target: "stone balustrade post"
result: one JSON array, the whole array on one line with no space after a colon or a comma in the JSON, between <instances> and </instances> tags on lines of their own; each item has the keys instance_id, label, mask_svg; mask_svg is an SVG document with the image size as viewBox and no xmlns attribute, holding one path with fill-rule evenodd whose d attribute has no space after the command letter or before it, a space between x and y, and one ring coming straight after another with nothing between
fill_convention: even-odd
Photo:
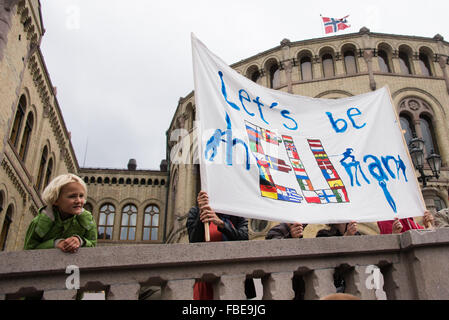
<instances>
[{"instance_id":1,"label":"stone balustrade post","mask_svg":"<svg viewBox=\"0 0 449 320\"><path fill-rule=\"evenodd\" d=\"M63 289L61 290L48 290L44 291L43 298L43 300L75 300L77 295L77 290L73 290Z\"/></svg>"},{"instance_id":2,"label":"stone balustrade post","mask_svg":"<svg viewBox=\"0 0 449 320\"><path fill-rule=\"evenodd\" d=\"M381 287L383 287L383 277L379 269L375 270L374 266L368 270L368 266L355 266L352 272L352 276L348 277L346 285L345 293L348 293L358 297L363 300L377 300L376 291L377 290L383 291ZM378 285L379 289L376 289Z\"/></svg>"},{"instance_id":3,"label":"stone balustrade post","mask_svg":"<svg viewBox=\"0 0 449 320\"><path fill-rule=\"evenodd\" d=\"M316 300L324 297L331 294L336 293L336 289L334 284L334 280L333 276L335 271L332 267L331 269L318 269L304 276L305 286L305 300Z\"/></svg>"},{"instance_id":4,"label":"stone balustrade post","mask_svg":"<svg viewBox=\"0 0 449 320\"><path fill-rule=\"evenodd\" d=\"M279 273L273 273L266 278L262 280L263 286L263 295L262 300L292 300L294 297L294 292L292 288L292 284L293 272L283 272Z\"/></svg>"},{"instance_id":5,"label":"stone balustrade post","mask_svg":"<svg viewBox=\"0 0 449 320\"><path fill-rule=\"evenodd\" d=\"M195 279L184 279L180 280L171 280L161 287L161 300L193 300L193 288L195 283Z\"/></svg>"},{"instance_id":6,"label":"stone balustrade post","mask_svg":"<svg viewBox=\"0 0 449 320\"><path fill-rule=\"evenodd\" d=\"M110 286L110 289L107 298L107 300L138 300L140 285L137 283L129 283L127 284L115 284Z\"/></svg>"},{"instance_id":7,"label":"stone balustrade post","mask_svg":"<svg viewBox=\"0 0 449 320\"><path fill-rule=\"evenodd\" d=\"M245 283L246 275L242 274L238 274L236 275L222 275L219 282L215 285L214 290L214 299L225 300L244 300L246 299L244 283Z\"/></svg>"}]
</instances>

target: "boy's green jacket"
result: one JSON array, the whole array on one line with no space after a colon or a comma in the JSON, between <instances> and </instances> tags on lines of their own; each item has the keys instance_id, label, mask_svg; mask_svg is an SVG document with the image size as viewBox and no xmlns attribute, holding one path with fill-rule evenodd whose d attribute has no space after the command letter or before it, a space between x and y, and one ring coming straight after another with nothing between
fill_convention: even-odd
<instances>
[{"instance_id":1,"label":"boy's green jacket","mask_svg":"<svg viewBox=\"0 0 449 320\"><path fill-rule=\"evenodd\" d=\"M79 215L75 215L63 221L61 219L57 207L50 208L44 207L39 210L38 215L32 220L26 234L24 248L25 250L34 249L46 249L55 248L54 243L56 239L66 239L72 236L78 236L82 241L82 247L95 247L97 240L97 227L92 215L89 211L85 210Z\"/></svg>"}]
</instances>

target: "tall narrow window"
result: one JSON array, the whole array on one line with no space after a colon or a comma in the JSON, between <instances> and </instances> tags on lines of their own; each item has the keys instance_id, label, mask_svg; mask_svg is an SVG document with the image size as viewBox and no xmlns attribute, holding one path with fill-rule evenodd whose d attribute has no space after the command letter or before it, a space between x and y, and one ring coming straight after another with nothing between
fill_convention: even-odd
<instances>
[{"instance_id":1,"label":"tall narrow window","mask_svg":"<svg viewBox=\"0 0 449 320\"><path fill-rule=\"evenodd\" d=\"M270 86L271 88L275 88L280 86L280 73L279 66L276 64L275 64L270 67Z\"/></svg>"},{"instance_id":2,"label":"tall narrow window","mask_svg":"<svg viewBox=\"0 0 449 320\"><path fill-rule=\"evenodd\" d=\"M33 128L33 124L34 118L32 113L30 112L27 117L27 118L21 144L19 150L19 156L22 161L24 161L28 148L32 130Z\"/></svg>"},{"instance_id":3,"label":"tall narrow window","mask_svg":"<svg viewBox=\"0 0 449 320\"><path fill-rule=\"evenodd\" d=\"M300 61L301 74L302 80L312 80L313 76L312 75L312 65L311 58L309 57L302 57Z\"/></svg>"},{"instance_id":4,"label":"tall narrow window","mask_svg":"<svg viewBox=\"0 0 449 320\"><path fill-rule=\"evenodd\" d=\"M50 181L53 169L53 159L50 159L48 163L46 172L45 177L44 184L43 188L47 188L46 187Z\"/></svg>"},{"instance_id":5,"label":"tall narrow window","mask_svg":"<svg viewBox=\"0 0 449 320\"><path fill-rule=\"evenodd\" d=\"M44 172L45 166L47 162L48 153L48 149L47 146L45 146L42 153L41 160L39 165L39 169L36 182L36 186L39 191L42 185Z\"/></svg>"},{"instance_id":6,"label":"tall narrow window","mask_svg":"<svg viewBox=\"0 0 449 320\"><path fill-rule=\"evenodd\" d=\"M328 54L324 54L322 57L322 61L324 77L332 77L335 75L333 59L332 55Z\"/></svg>"},{"instance_id":7,"label":"tall narrow window","mask_svg":"<svg viewBox=\"0 0 449 320\"><path fill-rule=\"evenodd\" d=\"M158 240L159 218L159 209L158 207L154 205L150 205L145 209L144 220L143 236L143 240Z\"/></svg>"},{"instance_id":8,"label":"tall narrow window","mask_svg":"<svg viewBox=\"0 0 449 320\"><path fill-rule=\"evenodd\" d=\"M251 75L251 80L256 83L257 83L258 79L259 81L260 76L261 76L259 71L258 70L254 71Z\"/></svg>"},{"instance_id":9,"label":"tall narrow window","mask_svg":"<svg viewBox=\"0 0 449 320\"><path fill-rule=\"evenodd\" d=\"M379 50L378 53L378 59L379 67L381 72L390 73L391 71L391 69L388 61L388 57L387 53L383 50Z\"/></svg>"},{"instance_id":10,"label":"tall narrow window","mask_svg":"<svg viewBox=\"0 0 449 320\"><path fill-rule=\"evenodd\" d=\"M15 147L17 147L19 137L19 133L21 129L23 120L25 115L26 105L26 99L24 95L22 95L19 100L18 108L15 117L10 137L10 141L12 142Z\"/></svg>"},{"instance_id":11,"label":"tall narrow window","mask_svg":"<svg viewBox=\"0 0 449 320\"><path fill-rule=\"evenodd\" d=\"M8 235L12 222L13 208L12 203L7 209L3 224L2 230L0 234L0 247L1 251L5 251L6 245Z\"/></svg>"},{"instance_id":12,"label":"tall narrow window","mask_svg":"<svg viewBox=\"0 0 449 320\"><path fill-rule=\"evenodd\" d=\"M413 132L412 130L413 126L411 125L411 121L409 117L401 114L400 117L400 124L403 131L404 137L406 141L407 145L409 145L410 141L413 137Z\"/></svg>"},{"instance_id":13,"label":"tall narrow window","mask_svg":"<svg viewBox=\"0 0 449 320\"><path fill-rule=\"evenodd\" d=\"M98 226L98 239L111 240L113 235L114 220L115 214L115 209L114 205L108 203L101 206L99 215Z\"/></svg>"},{"instance_id":14,"label":"tall narrow window","mask_svg":"<svg viewBox=\"0 0 449 320\"><path fill-rule=\"evenodd\" d=\"M122 211L122 217L120 233L120 240L135 240L136 227L137 217L137 209L134 205L130 204L124 207Z\"/></svg>"},{"instance_id":15,"label":"tall narrow window","mask_svg":"<svg viewBox=\"0 0 449 320\"><path fill-rule=\"evenodd\" d=\"M348 75L357 73L357 69L355 55L353 51L352 50L348 50L344 52L344 57L346 72Z\"/></svg>"},{"instance_id":16,"label":"tall narrow window","mask_svg":"<svg viewBox=\"0 0 449 320\"><path fill-rule=\"evenodd\" d=\"M422 76L423 75L428 76L432 76L430 64L428 56L424 53L420 53L419 56L419 62L421 69Z\"/></svg>"},{"instance_id":17,"label":"tall narrow window","mask_svg":"<svg viewBox=\"0 0 449 320\"><path fill-rule=\"evenodd\" d=\"M409 57L407 53L402 51L400 51L399 54L399 59L401 71L402 74L411 74L411 70Z\"/></svg>"},{"instance_id":18,"label":"tall narrow window","mask_svg":"<svg viewBox=\"0 0 449 320\"><path fill-rule=\"evenodd\" d=\"M434 141L434 132L431 121L427 118L427 117L424 116L420 117L420 126L422 134L422 139L424 140L425 152L428 156L429 155L433 152L438 153L438 149Z\"/></svg>"}]
</instances>

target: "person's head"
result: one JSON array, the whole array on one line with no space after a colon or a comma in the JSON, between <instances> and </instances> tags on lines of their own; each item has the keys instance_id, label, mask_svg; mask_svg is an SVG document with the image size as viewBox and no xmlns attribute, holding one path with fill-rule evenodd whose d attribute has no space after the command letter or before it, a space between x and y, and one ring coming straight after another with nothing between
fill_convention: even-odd
<instances>
[{"instance_id":1,"label":"person's head","mask_svg":"<svg viewBox=\"0 0 449 320\"><path fill-rule=\"evenodd\" d=\"M87 195L87 187L83 180L74 174L63 174L52 180L44 190L42 196L44 201L47 206L56 206L63 212L68 214L77 215L83 213L83 207L85 203Z\"/></svg>"}]
</instances>

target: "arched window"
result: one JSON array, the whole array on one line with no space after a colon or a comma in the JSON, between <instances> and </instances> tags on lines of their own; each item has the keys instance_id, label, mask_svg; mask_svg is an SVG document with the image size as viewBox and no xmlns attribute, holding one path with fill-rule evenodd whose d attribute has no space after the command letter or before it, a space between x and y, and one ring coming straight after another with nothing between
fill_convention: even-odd
<instances>
[{"instance_id":1,"label":"arched window","mask_svg":"<svg viewBox=\"0 0 449 320\"><path fill-rule=\"evenodd\" d=\"M44 172L45 166L47 162L48 153L48 149L47 146L45 146L42 153L37 177L36 184L37 189L40 190L40 189L42 185Z\"/></svg>"},{"instance_id":2,"label":"arched window","mask_svg":"<svg viewBox=\"0 0 449 320\"><path fill-rule=\"evenodd\" d=\"M400 117L400 124L404 134L404 137L406 141L407 145L409 145L410 141L413 137L414 130L412 129L413 127L411 120L409 116L404 114L401 114Z\"/></svg>"},{"instance_id":3,"label":"arched window","mask_svg":"<svg viewBox=\"0 0 449 320\"><path fill-rule=\"evenodd\" d=\"M409 55L404 51L399 51L399 60L401 72L403 74L412 74L411 70L410 61Z\"/></svg>"},{"instance_id":4,"label":"arched window","mask_svg":"<svg viewBox=\"0 0 449 320\"><path fill-rule=\"evenodd\" d=\"M278 64L273 64L270 68L269 73L270 71L270 88L276 88L280 86L280 70Z\"/></svg>"},{"instance_id":5,"label":"arched window","mask_svg":"<svg viewBox=\"0 0 449 320\"><path fill-rule=\"evenodd\" d=\"M146 183L145 177L144 179L143 177L140 181L140 185L145 185Z\"/></svg>"},{"instance_id":6,"label":"arched window","mask_svg":"<svg viewBox=\"0 0 449 320\"><path fill-rule=\"evenodd\" d=\"M434 199L435 208L437 212L443 209L447 208L445 201L440 197L438 196L437 195Z\"/></svg>"},{"instance_id":7,"label":"arched window","mask_svg":"<svg viewBox=\"0 0 449 320\"><path fill-rule=\"evenodd\" d=\"M23 121L25 115L26 105L27 104L25 95L22 95L19 100L18 108L15 116L10 137L10 140L15 147L17 147L19 136Z\"/></svg>"},{"instance_id":8,"label":"arched window","mask_svg":"<svg viewBox=\"0 0 449 320\"><path fill-rule=\"evenodd\" d=\"M154 185L159 185L159 181L160 180L156 179L155 178Z\"/></svg>"},{"instance_id":9,"label":"arched window","mask_svg":"<svg viewBox=\"0 0 449 320\"><path fill-rule=\"evenodd\" d=\"M115 214L115 209L114 205L108 203L101 206L99 215L98 226L98 239L111 240L113 235L114 220Z\"/></svg>"},{"instance_id":10,"label":"arched window","mask_svg":"<svg viewBox=\"0 0 449 320\"><path fill-rule=\"evenodd\" d=\"M427 102L417 97L407 97L402 100L399 105L400 115L400 121L402 129L405 130L405 138L408 145L412 136L414 135L424 141L424 153L425 157L429 156L433 152L439 155L439 150L434 128L433 123L435 116L431 107Z\"/></svg>"},{"instance_id":11,"label":"arched window","mask_svg":"<svg viewBox=\"0 0 449 320\"><path fill-rule=\"evenodd\" d=\"M333 58L331 54L327 53L322 56L322 60L323 72L325 78L331 77L335 76L335 74Z\"/></svg>"},{"instance_id":12,"label":"arched window","mask_svg":"<svg viewBox=\"0 0 449 320\"><path fill-rule=\"evenodd\" d=\"M110 178L109 177L105 177L104 182L105 184L109 184L110 182Z\"/></svg>"},{"instance_id":13,"label":"arched window","mask_svg":"<svg viewBox=\"0 0 449 320\"><path fill-rule=\"evenodd\" d=\"M308 80L312 80L313 78L312 65L312 61L310 57L306 56L300 59L301 79L306 81Z\"/></svg>"},{"instance_id":14,"label":"arched window","mask_svg":"<svg viewBox=\"0 0 449 320\"><path fill-rule=\"evenodd\" d=\"M159 220L159 208L155 205L149 205L145 210L144 216L144 220L143 233L142 240L158 240Z\"/></svg>"},{"instance_id":15,"label":"arched window","mask_svg":"<svg viewBox=\"0 0 449 320\"><path fill-rule=\"evenodd\" d=\"M51 180L51 177L53 169L53 159L50 159L48 163L46 172L44 181L44 185L43 188L44 188L48 185Z\"/></svg>"},{"instance_id":16,"label":"arched window","mask_svg":"<svg viewBox=\"0 0 449 320\"><path fill-rule=\"evenodd\" d=\"M147 184L150 185L152 185L153 184L152 179L148 179L148 180Z\"/></svg>"},{"instance_id":17,"label":"arched window","mask_svg":"<svg viewBox=\"0 0 449 320\"><path fill-rule=\"evenodd\" d=\"M134 185L138 185L139 183L139 182L138 178L134 178L133 183Z\"/></svg>"},{"instance_id":18,"label":"arched window","mask_svg":"<svg viewBox=\"0 0 449 320\"><path fill-rule=\"evenodd\" d=\"M421 69L421 71L422 75L427 76L432 76L432 74L429 57L428 56L426 53L422 52L420 52L419 55L419 62Z\"/></svg>"},{"instance_id":19,"label":"arched window","mask_svg":"<svg viewBox=\"0 0 449 320\"><path fill-rule=\"evenodd\" d=\"M379 67L381 72L390 73L391 73L391 67L390 69L389 61L387 53L383 50L379 50L378 53L378 59Z\"/></svg>"},{"instance_id":20,"label":"arched window","mask_svg":"<svg viewBox=\"0 0 449 320\"><path fill-rule=\"evenodd\" d=\"M27 120L26 120L24 132L22 137L22 141L20 145L19 152L19 156L22 161L24 161L28 148L32 130L33 128L33 124L34 118L32 113L30 112L27 117Z\"/></svg>"},{"instance_id":21,"label":"arched window","mask_svg":"<svg viewBox=\"0 0 449 320\"><path fill-rule=\"evenodd\" d=\"M102 184L103 182L103 181L102 177L97 177L97 182L98 184Z\"/></svg>"},{"instance_id":22,"label":"arched window","mask_svg":"<svg viewBox=\"0 0 449 320\"><path fill-rule=\"evenodd\" d=\"M122 216L120 234L120 240L135 240L136 227L137 217L137 207L131 204L129 204L125 206L124 207L122 211Z\"/></svg>"},{"instance_id":23,"label":"arched window","mask_svg":"<svg viewBox=\"0 0 449 320\"><path fill-rule=\"evenodd\" d=\"M12 204L8 206L4 220L2 230L0 234L0 247L1 251L5 251L7 239L11 224L12 224L13 209L13 205Z\"/></svg>"},{"instance_id":24,"label":"arched window","mask_svg":"<svg viewBox=\"0 0 449 320\"><path fill-rule=\"evenodd\" d=\"M436 147L434 136L434 132L431 120L426 116L421 116L420 119L420 126L422 134L422 138L424 141L425 152L428 156L429 155L435 152L435 153L439 153L438 150L437 145Z\"/></svg>"},{"instance_id":25,"label":"arched window","mask_svg":"<svg viewBox=\"0 0 449 320\"><path fill-rule=\"evenodd\" d=\"M132 182L131 178L127 178L126 180L126 184L129 185L132 183L131 180Z\"/></svg>"},{"instance_id":26,"label":"arched window","mask_svg":"<svg viewBox=\"0 0 449 320\"><path fill-rule=\"evenodd\" d=\"M346 71L346 74L350 75L351 74L356 74L357 72L357 68L355 55L354 51L350 50L348 50L344 52L344 59Z\"/></svg>"}]
</instances>

